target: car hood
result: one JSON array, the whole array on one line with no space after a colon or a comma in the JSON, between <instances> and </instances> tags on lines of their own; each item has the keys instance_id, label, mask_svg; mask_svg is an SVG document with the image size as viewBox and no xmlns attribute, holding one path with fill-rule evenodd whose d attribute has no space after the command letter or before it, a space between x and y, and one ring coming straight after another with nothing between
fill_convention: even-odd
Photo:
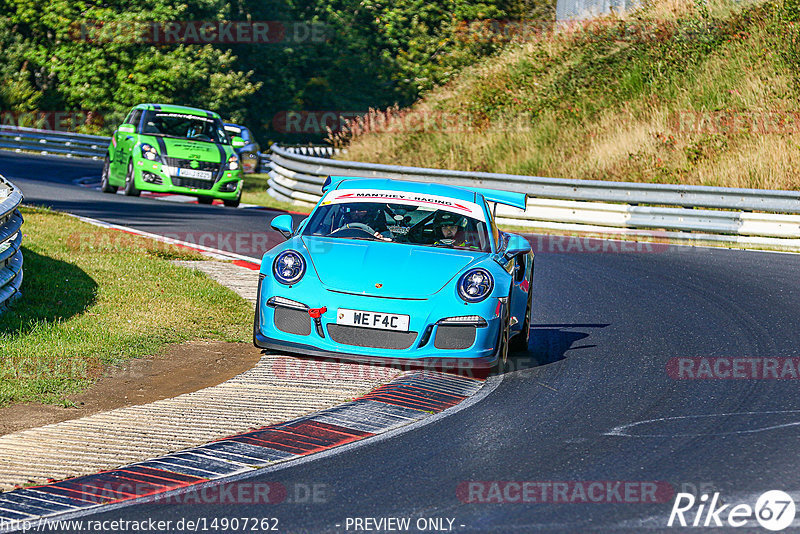
<instances>
[{"instance_id":1,"label":"car hood","mask_svg":"<svg viewBox=\"0 0 800 534\"><path fill-rule=\"evenodd\" d=\"M169 157L219 163L222 161L222 155L226 153L224 145L220 145L213 143L171 138L163 138L167 153L165 154Z\"/></svg>"},{"instance_id":2,"label":"car hood","mask_svg":"<svg viewBox=\"0 0 800 534\"><path fill-rule=\"evenodd\" d=\"M349 293L390 298L425 299L438 292L468 265L481 255L469 252L374 241L362 241L334 238L303 237L303 241L319 280L328 289Z\"/></svg>"}]
</instances>

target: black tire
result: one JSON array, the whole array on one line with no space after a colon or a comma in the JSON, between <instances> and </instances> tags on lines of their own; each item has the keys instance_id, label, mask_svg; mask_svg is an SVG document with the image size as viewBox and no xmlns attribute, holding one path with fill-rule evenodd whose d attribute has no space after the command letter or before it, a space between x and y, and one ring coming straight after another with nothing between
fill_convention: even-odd
<instances>
[{"instance_id":1,"label":"black tire","mask_svg":"<svg viewBox=\"0 0 800 534\"><path fill-rule=\"evenodd\" d=\"M224 205L227 207L231 207L235 208L239 206L241 201L241 190L235 199L227 200L223 200Z\"/></svg>"},{"instance_id":2,"label":"black tire","mask_svg":"<svg viewBox=\"0 0 800 534\"><path fill-rule=\"evenodd\" d=\"M201 204L205 205L209 205L213 204L214 198L212 197L204 196L200 196L202 197L198 197L198 203Z\"/></svg>"},{"instance_id":3,"label":"black tire","mask_svg":"<svg viewBox=\"0 0 800 534\"><path fill-rule=\"evenodd\" d=\"M528 350L530 336L532 305L532 300L533 290L532 285L529 285L526 311L522 329L520 332L511 339L510 346L511 351L516 352L524 352Z\"/></svg>"},{"instance_id":4,"label":"black tire","mask_svg":"<svg viewBox=\"0 0 800 534\"><path fill-rule=\"evenodd\" d=\"M504 372L508 358L509 348L509 320L510 318L508 306L505 306L506 309L502 323L502 328L499 334L498 344L498 348L496 353L497 357L495 365L493 366L493 370L499 373Z\"/></svg>"},{"instance_id":5,"label":"black tire","mask_svg":"<svg viewBox=\"0 0 800 534\"><path fill-rule=\"evenodd\" d=\"M110 166L110 161L107 156L104 160L103 168L101 178L101 191L104 193L116 193L119 187L111 185L109 180Z\"/></svg>"},{"instance_id":6,"label":"black tire","mask_svg":"<svg viewBox=\"0 0 800 534\"><path fill-rule=\"evenodd\" d=\"M124 192L125 196L131 196L136 197L140 196L141 193L142 192L135 187L134 170L132 160L130 160L128 166L125 183Z\"/></svg>"}]
</instances>

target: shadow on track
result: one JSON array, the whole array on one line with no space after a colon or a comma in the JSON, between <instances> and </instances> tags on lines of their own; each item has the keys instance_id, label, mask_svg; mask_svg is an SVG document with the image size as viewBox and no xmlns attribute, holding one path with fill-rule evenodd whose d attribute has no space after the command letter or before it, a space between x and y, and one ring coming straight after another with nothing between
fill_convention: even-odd
<instances>
[{"instance_id":1,"label":"shadow on track","mask_svg":"<svg viewBox=\"0 0 800 534\"><path fill-rule=\"evenodd\" d=\"M609 323L586 323L582 324L548 324L532 325L529 344L527 352L510 353L504 373L550 364L565 359L566 351L588 348L595 348L595 344L583 344L579 346L572 346L577 342L589 337L591 333L572 330L580 328L606 328Z\"/></svg>"}]
</instances>

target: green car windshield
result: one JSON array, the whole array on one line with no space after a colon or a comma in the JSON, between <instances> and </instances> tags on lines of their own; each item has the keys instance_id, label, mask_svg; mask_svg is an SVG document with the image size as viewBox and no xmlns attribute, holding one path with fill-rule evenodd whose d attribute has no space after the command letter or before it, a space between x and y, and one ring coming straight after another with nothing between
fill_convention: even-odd
<instances>
[{"instance_id":1,"label":"green car windshield","mask_svg":"<svg viewBox=\"0 0 800 534\"><path fill-rule=\"evenodd\" d=\"M220 119L175 112L149 110L145 112L140 133L142 134L225 144L231 143Z\"/></svg>"}]
</instances>

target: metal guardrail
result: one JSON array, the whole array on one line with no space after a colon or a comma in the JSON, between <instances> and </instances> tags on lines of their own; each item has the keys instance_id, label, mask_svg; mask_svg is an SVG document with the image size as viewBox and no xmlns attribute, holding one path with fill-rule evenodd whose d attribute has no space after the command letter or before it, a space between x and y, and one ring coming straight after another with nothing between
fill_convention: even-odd
<instances>
[{"instance_id":1,"label":"metal guardrail","mask_svg":"<svg viewBox=\"0 0 800 534\"><path fill-rule=\"evenodd\" d=\"M499 223L540 229L621 234L644 232L686 241L714 241L800 250L800 191L767 190L565 179L384 165L331 159L342 153L336 148L306 146L284 147L273 144L270 154L263 157L262 162L269 175L269 194L280 200L309 206L315 204L321 196L321 186L328 175L375 177L482 187L526 193L529 197L526 211L499 206L497 213ZM110 138L106 137L0 125L0 148L98 158L105 155ZM8 248L0 233L0 261L7 268L10 257L2 256ZM0 288L5 287L4 278L0 273Z\"/></svg>"},{"instance_id":2,"label":"metal guardrail","mask_svg":"<svg viewBox=\"0 0 800 534\"><path fill-rule=\"evenodd\" d=\"M110 137L81 134L69 132L52 131L23 127L4 125L0 127L0 148L9 149L19 152L24 151L37 152L43 154L60 154L68 157L75 156L91 157L97 159L105 156L110 142Z\"/></svg>"},{"instance_id":3,"label":"metal guardrail","mask_svg":"<svg viewBox=\"0 0 800 534\"><path fill-rule=\"evenodd\" d=\"M23 197L20 191L11 183L0 175L0 312L19 296L23 277L22 269L23 259L21 248L22 237L21 226L24 220L18 210Z\"/></svg>"},{"instance_id":4,"label":"metal guardrail","mask_svg":"<svg viewBox=\"0 0 800 534\"><path fill-rule=\"evenodd\" d=\"M483 187L525 193L529 197L526 211L498 205L498 223L540 229L615 234L646 233L653 236L689 241L710 241L795 250L800 249L800 191L767 190L565 179L396 166L336 160L306 156L273 144L269 177L269 193L278 200L309 206L317 202L321 195L321 186L327 175L385 178Z\"/></svg>"}]
</instances>

